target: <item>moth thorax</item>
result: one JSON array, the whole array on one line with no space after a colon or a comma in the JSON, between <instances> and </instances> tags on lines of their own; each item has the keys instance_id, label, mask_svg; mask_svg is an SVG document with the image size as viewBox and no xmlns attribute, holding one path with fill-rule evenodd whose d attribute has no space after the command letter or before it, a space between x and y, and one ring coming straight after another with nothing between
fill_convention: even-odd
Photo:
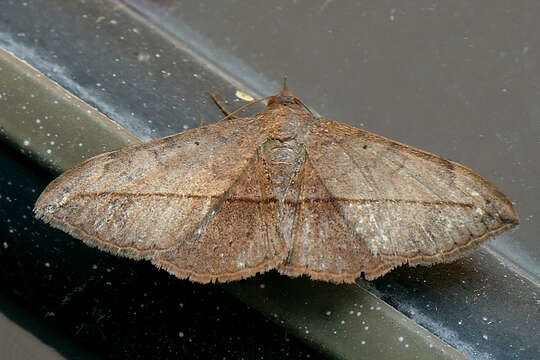
<instances>
[{"instance_id":1,"label":"moth thorax","mask_svg":"<svg viewBox=\"0 0 540 360\"><path fill-rule=\"evenodd\" d=\"M286 195L287 191L294 180L305 161L306 154L305 148L294 139L283 141L275 139L269 139L262 145L262 153L266 170L270 173L270 178L273 184L279 199L283 199Z\"/></svg>"}]
</instances>

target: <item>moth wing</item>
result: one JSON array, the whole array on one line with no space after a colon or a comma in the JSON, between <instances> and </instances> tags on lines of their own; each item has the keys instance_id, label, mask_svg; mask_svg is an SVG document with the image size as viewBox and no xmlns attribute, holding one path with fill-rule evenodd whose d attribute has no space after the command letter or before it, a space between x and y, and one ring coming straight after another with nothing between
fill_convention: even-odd
<instances>
[{"instance_id":1,"label":"moth wing","mask_svg":"<svg viewBox=\"0 0 540 360\"><path fill-rule=\"evenodd\" d=\"M180 277L189 277L197 281L232 280L271 268L282 259L286 252L281 240L272 230L272 201L261 205L258 199L270 196L264 180L252 176L258 169L257 147L266 137L257 119L239 119L226 121L96 156L66 172L50 184L37 201L35 211L37 217L93 246L124 256L149 259ZM248 238L256 244L247 243L247 236L239 236L242 231L257 234ZM227 227L223 225L229 210L233 214ZM170 265L178 258L184 258L177 267ZM243 196L246 201L240 202L237 196Z\"/></svg>"},{"instance_id":2,"label":"moth wing","mask_svg":"<svg viewBox=\"0 0 540 360\"><path fill-rule=\"evenodd\" d=\"M293 236L293 252L279 270L292 275L309 274L313 277L336 281L350 281L364 272L369 280L383 275L399 264L430 264L449 261L461 256L468 250L497 234L515 227L519 222L513 205L495 186L468 168L440 157L369 132L327 119L314 119L313 131L307 132L300 141L305 144L309 162L305 166L314 168L311 176L317 183L307 183L298 204L296 232ZM310 243L309 238L318 240ZM329 249L321 251L321 246ZM330 271L329 264L334 264Z\"/></svg>"},{"instance_id":3,"label":"moth wing","mask_svg":"<svg viewBox=\"0 0 540 360\"><path fill-rule=\"evenodd\" d=\"M322 140L307 142L307 150L322 182L339 204L339 209L350 229L365 242L372 253L388 260L405 260L412 264L423 263L428 264L453 259L469 248L501 232L515 227L519 221L513 205L495 186L478 174L466 167L438 156L400 143L375 134L327 119L319 119L317 124Z\"/></svg>"},{"instance_id":4,"label":"moth wing","mask_svg":"<svg viewBox=\"0 0 540 360\"><path fill-rule=\"evenodd\" d=\"M299 195L295 211L295 218L292 233L292 246L287 258L278 268L279 272L290 276L309 275L311 278L339 283L343 282L352 283L364 273L367 278L374 278L391 270L402 263L402 261L386 261L372 254L365 243L349 227L340 210L342 204L334 199L322 182L309 156L300 172L296 181L299 188Z\"/></svg>"}]
</instances>

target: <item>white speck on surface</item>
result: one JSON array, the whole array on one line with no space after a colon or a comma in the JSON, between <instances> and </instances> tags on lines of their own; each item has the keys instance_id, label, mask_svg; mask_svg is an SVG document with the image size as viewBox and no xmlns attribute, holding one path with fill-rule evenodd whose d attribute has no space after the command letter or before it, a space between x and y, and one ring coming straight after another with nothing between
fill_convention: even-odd
<instances>
[{"instance_id":1,"label":"white speck on surface","mask_svg":"<svg viewBox=\"0 0 540 360\"><path fill-rule=\"evenodd\" d=\"M45 262L44 265L45 267L49 268L50 267L50 263L49 262Z\"/></svg>"},{"instance_id":2,"label":"white speck on surface","mask_svg":"<svg viewBox=\"0 0 540 360\"><path fill-rule=\"evenodd\" d=\"M184 333L180 331L179 333L179 337L182 338L184 337Z\"/></svg>"},{"instance_id":3,"label":"white speck on surface","mask_svg":"<svg viewBox=\"0 0 540 360\"><path fill-rule=\"evenodd\" d=\"M345 323L344 319L343 321L342 319L340 322L341 325L344 325Z\"/></svg>"},{"instance_id":4,"label":"white speck on surface","mask_svg":"<svg viewBox=\"0 0 540 360\"><path fill-rule=\"evenodd\" d=\"M366 330L369 330L369 326L365 326L364 329L364 330L368 331Z\"/></svg>"},{"instance_id":5,"label":"white speck on surface","mask_svg":"<svg viewBox=\"0 0 540 360\"><path fill-rule=\"evenodd\" d=\"M333 313L330 311L326 311L325 314L327 316L329 316Z\"/></svg>"},{"instance_id":6,"label":"white speck on surface","mask_svg":"<svg viewBox=\"0 0 540 360\"><path fill-rule=\"evenodd\" d=\"M266 288L265 287L265 284L263 283L261 283L259 287L262 289Z\"/></svg>"},{"instance_id":7,"label":"white speck on surface","mask_svg":"<svg viewBox=\"0 0 540 360\"><path fill-rule=\"evenodd\" d=\"M35 120L36 125L37 124L40 124L41 122L41 121L39 118Z\"/></svg>"},{"instance_id":8,"label":"white speck on surface","mask_svg":"<svg viewBox=\"0 0 540 360\"><path fill-rule=\"evenodd\" d=\"M28 140L24 140L23 143L24 146L28 146L30 143L30 141Z\"/></svg>"},{"instance_id":9,"label":"white speck on surface","mask_svg":"<svg viewBox=\"0 0 540 360\"><path fill-rule=\"evenodd\" d=\"M399 342L403 342L404 341L404 337L403 336L399 336L398 339Z\"/></svg>"},{"instance_id":10,"label":"white speck on surface","mask_svg":"<svg viewBox=\"0 0 540 360\"><path fill-rule=\"evenodd\" d=\"M488 340L488 335L486 334L484 334L482 335L483 339Z\"/></svg>"},{"instance_id":11,"label":"white speck on surface","mask_svg":"<svg viewBox=\"0 0 540 360\"><path fill-rule=\"evenodd\" d=\"M404 347L407 348L409 347L409 344L405 344Z\"/></svg>"},{"instance_id":12,"label":"white speck on surface","mask_svg":"<svg viewBox=\"0 0 540 360\"><path fill-rule=\"evenodd\" d=\"M51 154L52 152L52 150L51 149L47 149L46 152L47 154Z\"/></svg>"},{"instance_id":13,"label":"white speck on surface","mask_svg":"<svg viewBox=\"0 0 540 360\"><path fill-rule=\"evenodd\" d=\"M361 313L359 310L356 314L357 318L358 317L362 314Z\"/></svg>"},{"instance_id":14,"label":"white speck on surface","mask_svg":"<svg viewBox=\"0 0 540 360\"><path fill-rule=\"evenodd\" d=\"M389 18L390 22L393 22L395 19L395 15L394 15L397 11L397 9L393 8L390 10L390 14Z\"/></svg>"},{"instance_id":15,"label":"white speck on surface","mask_svg":"<svg viewBox=\"0 0 540 360\"><path fill-rule=\"evenodd\" d=\"M360 342L362 346L363 345L367 343L365 342L367 341L363 340Z\"/></svg>"},{"instance_id":16,"label":"white speck on surface","mask_svg":"<svg viewBox=\"0 0 540 360\"><path fill-rule=\"evenodd\" d=\"M150 54L145 52L142 52L137 55L137 60L140 62L146 62L150 60Z\"/></svg>"},{"instance_id":17,"label":"white speck on surface","mask_svg":"<svg viewBox=\"0 0 540 360\"><path fill-rule=\"evenodd\" d=\"M235 94L236 97L245 101L252 101L255 99L252 96L242 91L238 90L237 90Z\"/></svg>"}]
</instances>

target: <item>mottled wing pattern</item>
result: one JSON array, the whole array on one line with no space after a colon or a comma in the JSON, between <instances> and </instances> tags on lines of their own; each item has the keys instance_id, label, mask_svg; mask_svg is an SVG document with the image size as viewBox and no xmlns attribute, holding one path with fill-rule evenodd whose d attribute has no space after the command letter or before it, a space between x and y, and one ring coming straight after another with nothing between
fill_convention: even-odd
<instances>
[{"instance_id":1,"label":"mottled wing pattern","mask_svg":"<svg viewBox=\"0 0 540 360\"><path fill-rule=\"evenodd\" d=\"M303 140L312 164L324 187L329 194L352 236L365 243L372 254L390 262L407 262L411 264L428 264L449 260L456 254L499 232L516 226L518 222L513 206L505 196L486 180L466 167L426 152L399 143L378 135L327 119L315 119L315 131Z\"/></svg>"},{"instance_id":2,"label":"mottled wing pattern","mask_svg":"<svg viewBox=\"0 0 540 360\"><path fill-rule=\"evenodd\" d=\"M240 119L227 121L97 156L71 169L52 182L37 201L35 208L36 216L92 245L113 253L135 258L153 259L158 255L164 255L155 261L181 277L193 276L208 281L217 280L221 270L229 274L226 278L233 280L266 268L273 263L279 262L284 250L280 240L268 229L273 227L270 211L263 205L256 207L254 201L243 214L238 212L239 203L230 197L247 191L246 196L264 196L240 187L258 186L259 193L266 191L263 184L247 177L246 170L255 171L257 166L257 148L266 136L257 119ZM234 230L218 222L226 221L228 211L238 215L236 227L259 233L260 242L255 249L242 247L248 245L223 232ZM227 237L236 241L235 246L219 254L224 268L211 268L220 264L211 264L203 269L197 268L208 251L222 251L220 241ZM185 260L173 265L183 249L190 249ZM241 259L252 256L248 262Z\"/></svg>"}]
</instances>

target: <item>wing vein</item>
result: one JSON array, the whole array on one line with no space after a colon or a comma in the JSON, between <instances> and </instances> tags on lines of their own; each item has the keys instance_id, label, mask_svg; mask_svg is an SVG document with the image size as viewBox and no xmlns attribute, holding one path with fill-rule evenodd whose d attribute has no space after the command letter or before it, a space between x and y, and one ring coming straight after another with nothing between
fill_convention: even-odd
<instances>
[{"instance_id":1,"label":"wing vein","mask_svg":"<svg viewBox=\"0 0 540 360\"><path fill-rule=\"evenodd\" d=\"M73 198L95 198L105 196L116 196L136 199L140 198L161 197L165 198L190 199L205 199L218 200L223 198L227 201L235 202L256 203L277 203L280 201L276 198L269 198L257 199L245 197L227 197L227 194L217 195L184 194L166 193L140 193L118 192L93 192L95 193L78 194ZM439 205L443 206L467 208L472 209L475 205L468 203L445 201L416 200L412 199L391 199L387 198L373 199L337 198L305 198L294 201L285 199L281 202L294 205L308 202L331 203L345 203L349 202L361 204L368 203L376 204L381 203L422 204L420 205Z\"/></svg>"}]
</instances>

